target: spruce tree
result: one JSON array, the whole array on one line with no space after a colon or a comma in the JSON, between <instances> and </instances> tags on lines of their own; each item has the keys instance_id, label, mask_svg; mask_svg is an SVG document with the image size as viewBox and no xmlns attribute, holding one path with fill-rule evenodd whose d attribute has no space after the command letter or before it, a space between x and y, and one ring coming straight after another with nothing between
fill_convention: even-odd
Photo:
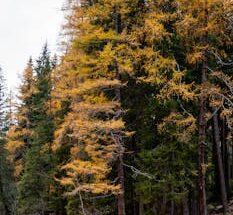
<instances>
[{"instance_id":1,"label":"spruce tree","mask_svg":"<svg viewBox=\"0 0 233 215\"><path fill-rule=\"evenodd\" d=\"M32 106L31 113L32 119L31 130L32 134L30 142L30 147L27 148L25 155L25 162L24 171L20 180L18 188L19 192L19 214L42 214L49 210L50 181L51 161L51 144L53 132L53 123L50 112L50 107L51 77L52 68L49 51L48 50L47 45L45 45L39 58L36 62L36 65L34 69L35 73L35 78L34 87L35 91L31 101Z\"/></svg>"}]
</instances>

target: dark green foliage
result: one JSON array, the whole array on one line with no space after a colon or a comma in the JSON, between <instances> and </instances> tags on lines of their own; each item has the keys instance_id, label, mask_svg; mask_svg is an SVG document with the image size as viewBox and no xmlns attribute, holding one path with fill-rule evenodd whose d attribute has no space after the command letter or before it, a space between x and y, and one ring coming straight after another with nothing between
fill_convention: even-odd
<instances>
[{"instance_id":1,"label":"dark green foliage","mask_svg":"<svg viewBox=\"0 0 233 215\"><path fill-rule=\"evenodd\" d=\"M12 170L10 162L8 162L7 157L7 152L4 147L5 145L5 140L6 136L5 135L9 126L9 121L7 118L7 102L6 91L5 80L4 78L2 69L0 67L0 213L3 215L15 215L16 213L16 200L15 202L16 192L15 187L13 183L12 176Z\"/></svg>"},{"instance_id":2,"label":"dark green foliage","mask_svg":"<svg viewBox=\"0 0 233 215\"><path fill-rule=\"evenodd\" d=\"M32 118L32 135L30 145L25 153L25 165L23 174L18 185L19 196L18 203L19 214L25 215L28 214L44 213L49 210L50 198L50 187L52 184L52 174L53 160L51 152L51 144L53 136L53 122L50 110L51 87L51 74L53 67L47 46L46 44L38 60L34 69L35 71L35 91L32 100L32 110L31 114Z\"/></svg>"},{"instance_id":3,"label":"dark green foliage","mask_svg":"<svg viewBox=\"0 0 233 215\"><path fill-rule=\"evenodd\" d=\"M16 213L16 190L15 186L13 182L12 175L12 170L10 162L8 162L7 157L7 151L3 148L4 144L1 140L0 145L0 191L1 205L2 203L1 210L1 214L4 215L15 215Z\"/></svg>"}]
</instances>

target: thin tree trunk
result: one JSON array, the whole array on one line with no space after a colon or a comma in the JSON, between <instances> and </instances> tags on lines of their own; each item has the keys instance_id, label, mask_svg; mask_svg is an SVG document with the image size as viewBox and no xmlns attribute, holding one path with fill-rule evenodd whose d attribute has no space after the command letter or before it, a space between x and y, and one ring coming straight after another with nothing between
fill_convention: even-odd
<instances>
[{"instance_id":1,"label":"thin tree trunk","mask_svg":"<svg viewBox=\"0 0 233 215\"><path fill-rule=\"evenodd\" d=\"M170 215L174 215L175 207L175 205L174 200L171 200L170 205Z\"/></svg>"},{"instance_id":2,"label":"thin tree trunk","mask_svg":"<svg viewBox=\"0 0 233 215\"><path fill-rule=\"evenodd\" d=\"M125 203L124 186L124 176L123 159L123 155L120 151L120 153L118 161L118 176L119 182L121 186L121 192L118 196L118 215L125 215Z\"/></svg>"},{"instance_id":3,"label":"thin tree trunk","mask_svg":"<svg viewBox=\"0 0 233 215\"><path fill-rule=\"evenodd\" d=\"M117 144L118 142L118 155L117 168L119 184L121 185L121 191L117 198L118 198L118 215L125 215L125 193L124 195L125 190L124 181L125 181L124 172L123 160L124 152L123 139L120 133L116 139ZM120 88L116 88L115 90L117 101L121 102L121 93ZM119 74L118 65L116 61L116 65L117 77L119 80Z\"/></svg>"},{"instance_id":4,"label":"thin tree trunk","mask_svg":"<svg viewBox=\"0 0 233 215\"><path fill-rule=\"evenodd\" d=\"M190 202L191 206L191 215L197 215L197 199L196 195L197 197L196 192L194 189L191 195L191 204Z\"/></svg>"},{"instance_id":5,"label":"thin tree trunk","mask_svg":"<svg viewBox=\"0 0 233 215\"><path fill-rule=\"evenodd\" d=\"M227 143L226 124L225 119L223 119L221 125L222 123L221 129L221 133L222 151L223 168L224 170L225 182L227 193L227 197L229 201L230 195L230 172L229 155L229 149Z\"/></svg>"},{"instance_id":6,"label":"thin tree trunk","mask_svg":"<svg viewBox=\"0 0 233 215\"><path fill-rule=\"evenodd\" d=\"M220 202L221 202L221 196L219 196L220 191L219 174L218 168L218 164L216 145L214 141L215 141L214 138L214 126L212 123L212 136L213 138L212 143L213 141L212 148L212 162L214 165L214 181L213 194L215 198L213 199L216 200ZM222 150L220 146L220 151L222 152ZM222 153L221 155L222 158Z\"/></svg>"},{"instance_id":7,"label":"thin tree trunk","mask_svg":"<svg viewBox=\"0 0 233 215\"><path fill-rule=\"evenodd\" d=\"M81 192L77 193L79 194L79 197L82 211L82 215L86 215L84 207L84 205L82 197Z\"/></svg>"},{"instance_id":8,"label":"thin tree trunk","mask_svg":"<svg viewBox=\"0 0 233 215\"><path fill-rule=\"evenodd\" d=\"M233 144L231 144L231 160L229 161L231 166L230 171L230 180L232 180L233 178ZM228 195L228 190L227 193ZM232 189L232 186L231 187Z\"/></svg>"},{"instance_id":9,"label":"thin tree trunk","mask_svg":"<svg viewBox=\"0 0 233 215\"><path fill-rule=\"evenodd\" d=\"M205 51L205 57L204 55L203 65L201 73L201 84L202 82L201 91L200 104L199 125L199 129L198 134L199 132L198 153L198 209L199 215L207 215L206 197L205 188L205 156L206 134L206 128L207 124L206 119L207 94L207 88L206 90L207 80L207 74L208 60L207 51ZM205 28L208 24L208 17L207 0L205 0L204 6L205 16L204 26ZM208 33L207 30L203 38L203 45L206 46L208 45Z\"/></svg>"},{"instance_id":10,"label":"thin tree trunk","mask_svg":"<svg viewBox=\"0 0 233 215\"><path fill-rule=\"evenodd\" d=\"M139 207L139 215L143 215L144 213L144 205L141 199L140 198Z\"/></svg>"},{"instance_id":11,"label":"thin tree trunk","mask_svg":"<svg viewBox=\"0 0 233 215\"><path fill-rule=\"evenodd\" d=\"M186 196L183 200L183 215L189 215L189 208L188 203L188 199Z\"/></svg>"},{"instance_id":12,"label":"thin tree trunk","mask_svg":"<svg viewBox=\"0 0 233 215\"><path fill-rule=\"evenodd\" d=\"M227 197L225 180L223 167L221 151L220 145L221 145L219 125L217 112L217 108L214 108L213 110L215 114L214 114L213 118L214 136L214 141L216 152L217 163L218 173L220 188L221 198L223 209L223 213L226 214L228 210Z\"/></svg>"},{"instance_id":13,"label":"thin tree trunk","mask_svg":"<svg viewBox=\"0 0 233 215\"><path fill-rule=\"evenodd\" d=\"M121 191L119 195L117 197L118 203L118 215L125 215L125 196L124 191L125 193L124 180L125 180L124 173L123 158L124 150L123 143L123 139L121 135L119 135L117 139L118 145L118 160L117 167L119 183L121 186ZM114 7L115 23L115 30L117 34L120 34L121 32L121 19L120 15L117 10L117 6ZM120 87L117 87L115 90L116 98L118 102L121 102L121 92ZM119 62L115 61L116 77L116 79L120 80L120 73L118 63Z\"/></svg>"},{"instance_id":14,"label":"thin tree trunk","mask_svg":"<svg viewBox=\"0 0 233 215\"><path fill-rule=\"evenodd\" d=\"M174 215L175 209L175 203L173 199L172 199L170 203L171 204L170 207L170 212L169 210L170 214L170 215ZM172 162L176 162L174 161L175 159L174 152L172 152ZM174 192L174 186L172 184L171 190L173 194ZM170 170L169 173L170 175Z\"/></svg>"},{"instance_id":15,"label":"thin tree trunk","mask_svg":"<svg viewBox=\"0 0 233 215\"><path fill-rule=\"evenodd\" d=\"M201 92L200 106L199 125L199 134L198 153L198 207L199 215L205 215L207 214L206 203L205 182L205 154L206 134L206 97L205 92ZM203 87L202 91L205 91L205 86L204 86L207 79L206 78L206 70L207 69L203 68L202 73L202 87Z\"/></svg>"}]
</instances>

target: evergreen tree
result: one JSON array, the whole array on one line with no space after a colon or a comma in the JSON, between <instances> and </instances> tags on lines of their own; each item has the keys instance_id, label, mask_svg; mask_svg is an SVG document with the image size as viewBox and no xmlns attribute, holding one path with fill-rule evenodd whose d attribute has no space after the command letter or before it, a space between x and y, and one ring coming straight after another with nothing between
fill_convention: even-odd
<instances>
[{"instance_id":1,"label":"evergreen tree","mask_svg":"<svg viewBox=\"0 0 233 215\"><path fill-rule=\"evenodd\" d=\"M51 161L51 145L53 133L53 123L50 112L50 106L49 104L51 88L51 76L52 66L47 45L45 45L35 67L35 81L33 86L35 90L33 96L30 101L32 105L31 114L32 120L31 127L32 137L31 135L30 146L26 150L24 171L20 180L18 188L19 190L19 214L42 214L49 210L50 183L51 179L50 171L52 166Z\"/></svg>"},{"instance_id":2,"label":"evergreen tree","mask_svg":"<svg viewBox=\"0 0 233 215\"><path fill-rule=\"evenodd\" d=\"M7 159L7 153L4 147L5 145L6 139L5 135L8 128L7 111L7 101L5 80L2 69L0 67L0 188L1 214L6 215L12 215L16 214L15 201L15 188L13 184L11 171L11 167Z\"/></svg>"}]
</instances>

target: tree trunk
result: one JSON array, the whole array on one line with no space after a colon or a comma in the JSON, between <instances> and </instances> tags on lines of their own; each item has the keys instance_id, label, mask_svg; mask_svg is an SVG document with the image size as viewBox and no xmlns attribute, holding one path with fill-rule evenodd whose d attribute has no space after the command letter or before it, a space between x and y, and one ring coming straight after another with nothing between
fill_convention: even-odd
<instances>
[{"instance_id":1,"label":"tree trunk","mask_svg":"<svg viewBox=\"0 0 233 215\"><path fill-rule=\"evenodd\" d=\"M221 202L221 196L219 195L220 191L219 174L218 168L218 164L216 145L214 141L215 141L214 136L214 127L213 123L215 122L212 122L212 135L213 139L211 141L213 142L212 147L212 162L214 165L214 185L213 190L214 200ZM222 153L222 150L220 146L220 150ZM221 156L222 158L222 155Z\"/></svg>"},{"instance_id":2,"label":"tree trunk","mask_svg":"<svg viewBox=\"0 0 233 215\"><path fill-rule=\"evenodd\" d=\"M206 70L207 69L203 68L202 73L202 89L200 102L200 106L199 125L199 134L198 153L198 207L199 215L205 215L207 214L206 203L205 184L205 154L206 134L206 103L205 86L207 78L206 77Z\"/></svg>"},{"instance_id":3,"label":"tree trunk","mask_svg":"<svg viewBox=\"0 0 233 215\"><path fill-rule=\"evenodd\" d=\"M197 196L196 198L197 194L196 196L196 192L197 191L193 190L190 196L190 209L191 215L197 215Z\"/></svg>"},{"instance_id":4,"label":"tree trunk","mask_svg":"<svg viewBox=\"0 0 233 215\"><path fill-rule=\"evenodd\" d=\"M125 196L124 191L125 193L124 180L125 180L124 176L123 157L124 152L123 139L121 135L119 135L117 139L118 147L118 160L117 167L119 184L121 185L121 191L119 195L117 197L118 203L118 215L125 215ZM115 23L115 30L117 34L120 34L121 32L121 19L120 15L117 10L117 6L114 7ZM115 90L116 98L119 103L121 102L121 92L120 87L117 87ZM116 77L116 79L120 80L120 73L118 63L119 62L115 61Z\"/></svg>"},{"instance_id":5,"label":"tree trunk","mask_svg":"<svg viewBox=\"0 0 233 215\"><path fill-rule=\"evenodd\" d=\"M175 205L174 200L171 200L170 205L170 210L169 215L174 215L175 207Z\"/></svg>"},{"instance_id":6,"label":"tree trunk","mask_svg":"<svg viewBox=\"0 0 233 215\"><path fill-rule=\"evenodd\" d=\"M140 198L139 207L139 215L143 215L144 213L144 205L141 199Z\"/></svg>"},{"instance_id":7,"label":"tree trunk","mask_svg":"<svg viewBox=\"0 0 233 215\"><path fill-rule=\"evenodd\" d=\"M119 155L118 164L118 176L119 182L121 186L121 192L118 196L118 215L125 215L125 205L124 188L124 176L123 159L123 155Z\"/></svg>"},{"instance_id":8,"label":"tree trunk","mask_svg":"<svg viewBox=\"0 0 233 215\"><path fill-rule=\"evenodd\" d=\"M206 128L207 124L206 117L207 95L207 78L208 58L207 51L205 51L205 55L203 61L203 66L201 72L201 84L202 82L201 89L200 101L199 122L199 128L198 132L199 136L198 149L198 209L199 215L207 215L206 197L205 188L205 156L206 134ZM205 0L204 4L205 19L204 24L205 28L208 24L208 17L207 0ZM203 37L203 45L206 47L208 44L208 32L206 31L204 36Z\"/></svg>"},{"instance_id":9,"label":"tree trunk","mask_svg":"<svg viewBox=\"0 0 233 215\"><path fill-rule=\"evenodd\" d=\"M222 123L221 129L221 133L222 151L223 169L224 169L225 183L226 187L227 195L228 200L230 200L230 172L229 155L229 151L227 143L227 137L226 124L225 119L223 119L221 125Z\"/></svg>"},{"instance_id":10,"label":"tree trunk","mask_svg":"<svg viewBox=\"0 0 233 215\"><path fill-rule=\"evenodd\" d=\"M183 215L189 215L189 209L188 202L188 198L186 197L184 197L183 202Z\"/></svg>"},{"instance_id":11,"label":"tree trunk","mask_svg":"<svg viewBox=\"0 0 233 215\"><path fill-rule=\"evenodd\" d=\"M120 133L116 139L116 141L118 145L118 155L117 168L119 184L121 185L121 191L117 198L118 198L118 215L125 215L125 196L124 194L125 190L124 183L125 179L124 174L123 157L124 153L123 139ZM115 90L117 101L121 102L121 93L120 88L116 88ZM119 78L119 74L117 62L116 63L117 78Z\"/></svg>"},{"instance_id":12,"label":"tree trunk","mask_svg":"<svg viewBox=\"0 0 233 215\"><path fill-rule=\"evenodd\" d=\"M230 163L230 179L232 182L233 176L233 144L231 144L231 160L229 161ZM232 189L232 185L230 188ZM227 193L228 195L228 191L227 189Z\"/></svg>"},{"instance_id":13,"label":"tree trunk","mask_svg":"<svg viewBox=\"0 0 233 215\"><path fill-rule=\"evenodd\" d=\"M217 112L217 108L212 109L215 113L213 117L214 136L214 141L216 152L217 163L218 173L220 189L221 198L223 209L223 213L226 214L228 210L227 196L226 189L224 173L222 159L221 151L220 144L221 146L220 134L218 118Z\"/></svg>"}]
</instances>

